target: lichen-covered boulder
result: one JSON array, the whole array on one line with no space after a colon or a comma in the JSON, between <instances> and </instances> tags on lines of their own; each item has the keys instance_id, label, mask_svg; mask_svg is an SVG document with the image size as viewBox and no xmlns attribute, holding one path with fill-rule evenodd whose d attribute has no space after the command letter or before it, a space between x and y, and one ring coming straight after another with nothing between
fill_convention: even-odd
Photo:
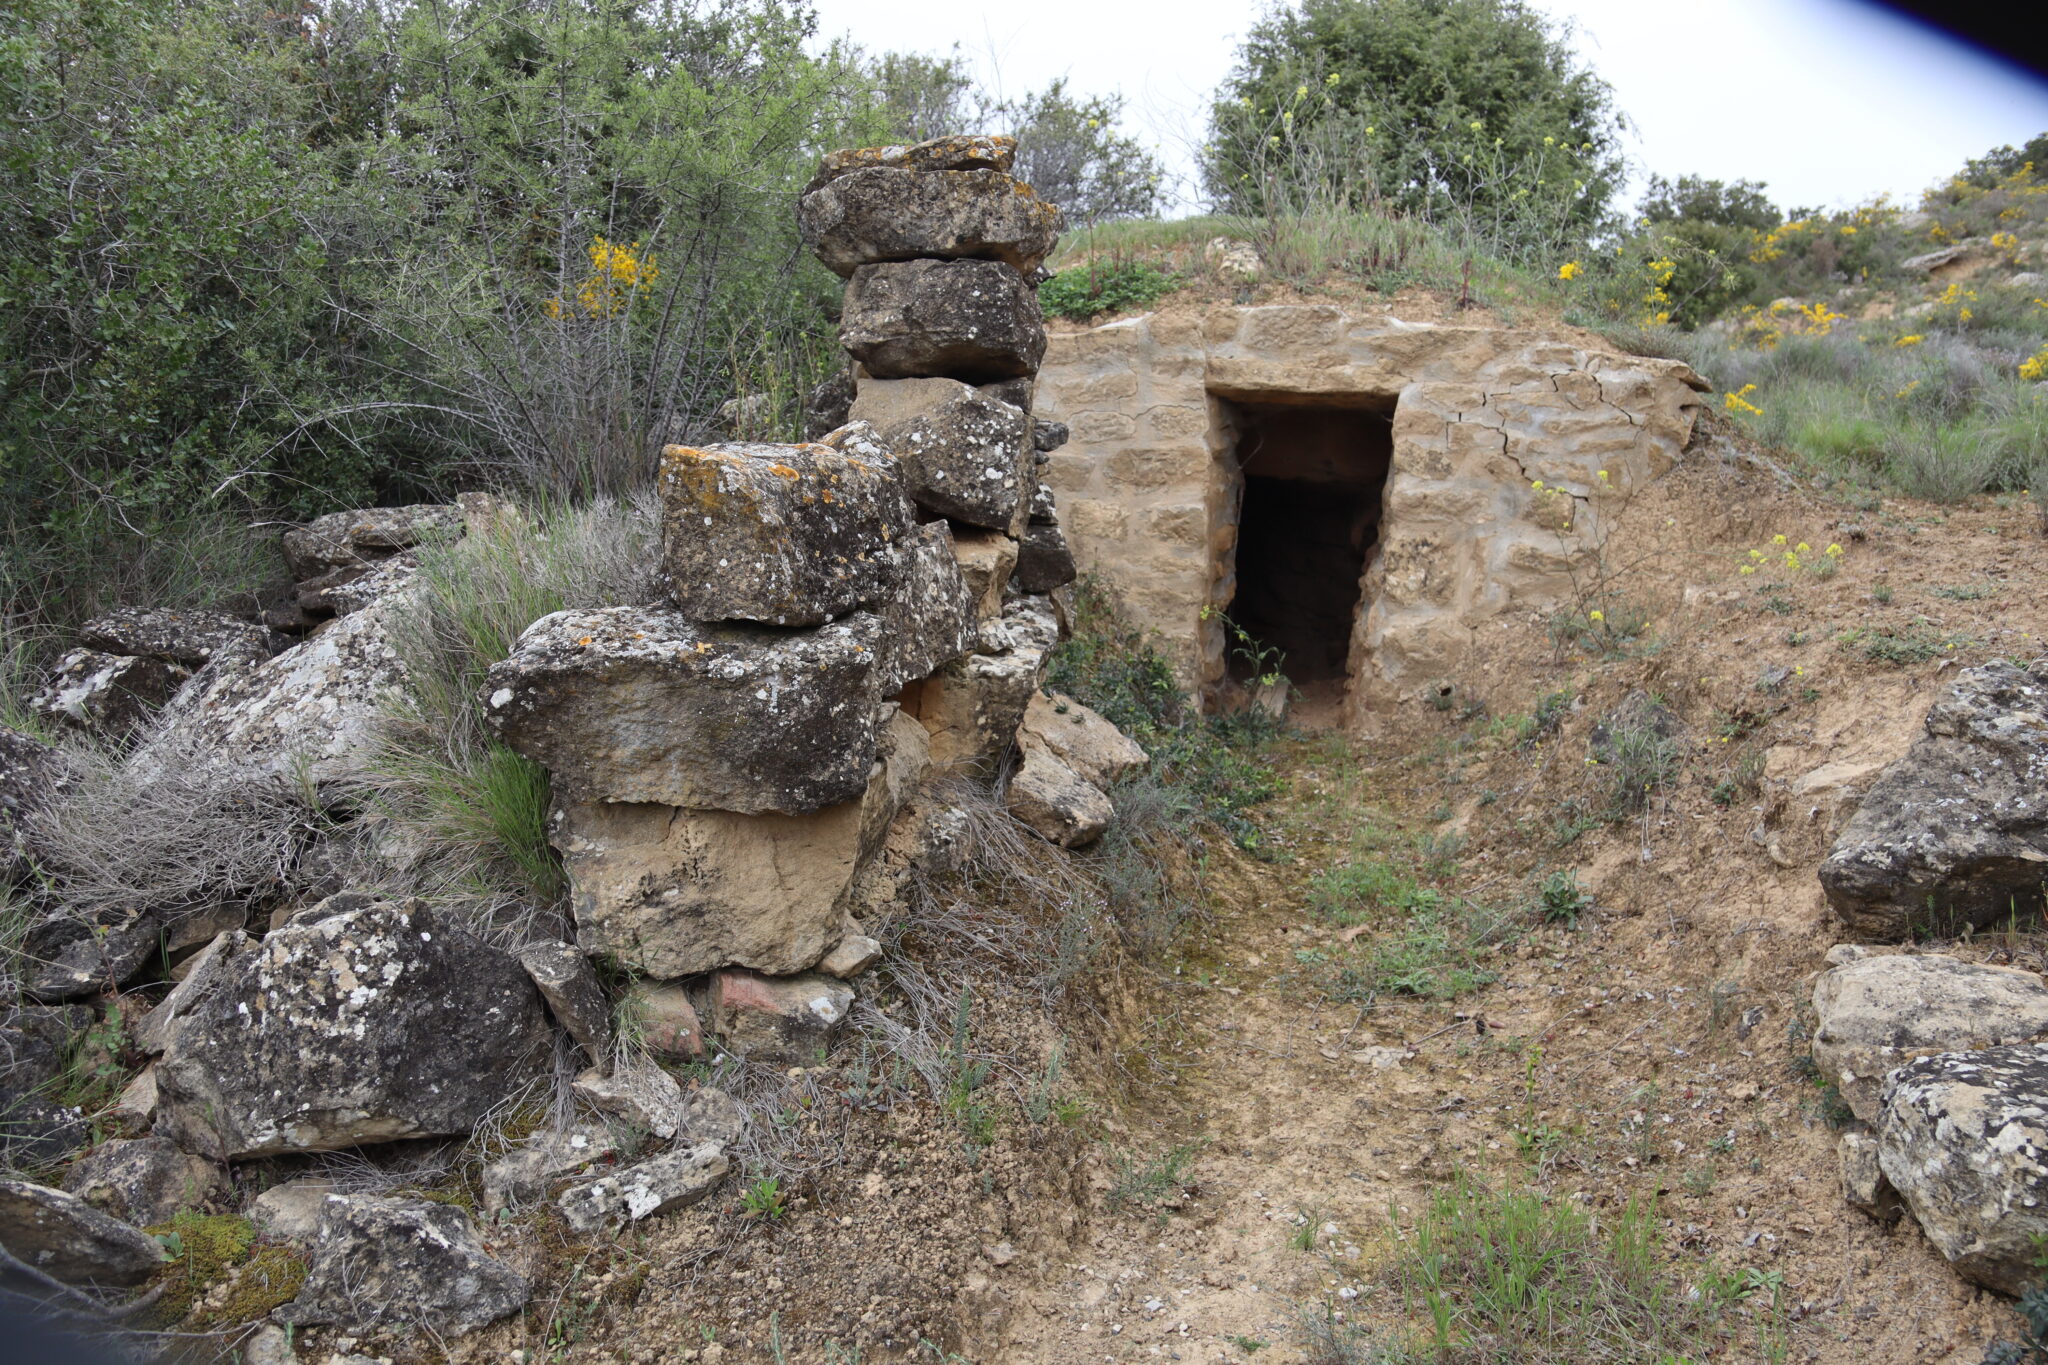
<instances>
[{"instance_id":1,"label":"lichen-covered boulder","mask_svg":"<svg viewBox=\"0 0 2048 1365\"><path fill-rule=\"evenodd\" d=\"M506 744L549 769L559 797L570 803L632 802L751 814L805 814L858 798L866 787L875 749L878 618L863 612L807 631L748 625L702 625L673 610L618 607L554 613L527 627L511 657L491 667L485 687L487 721Z\"/></svg>"},{"instance_id":2,"label":"lichen-covered boulder","mask_svg":"<svg viewBox=\"0 0 2048 1365\"><path fill-rule=\"evenodd\" d=\"M426 504L399 507L359 509L323 515L302 527L286 531L281 544L288 565L296 579L310 580L341 568L366 566L399 551L431 542L459 537L466 527L462 507L455 505Z\"/></svg>"},{"instance_id":3,"label":"lichen-covered boulder","mask_svg":"<svg viewBox=\"0 0 2048 1365\"><path fill-rule=\"evenodd\" d=\"M1047 486L1040 482L1031 500L1027 524L1019 537L1014 580L1019 590L1028 594L1044 595L1074 581L1078 575L1077 565L1060 524L1053 495Z\"/></svg>"},{"instance_id":4,"label":"lichen-covered boulder","mask_svg":"<svg viewBox=\"0 0 2048 1365\"><path fill-rule=\"evenodd\" d=\"M74 649L59 659L43 688L30 700L30 709L53 723L83 734L112 738L125 737L141 727L158 708L168 701L191 675L186 667L157 658L114 655L88 649Z\"/></svg>"},{"instance_id":5,"label":"lichen-covered boulder","mask_svg":"<svg viewBox=\"0 0 2048 1365\"><path fill-rule=\"evenodd\" d=\"M827 268L844 277L865 265L927 258L995 260L1026 274L1040 267L1057 243L1063 224L1057 207L1040 199L1029 186L996 169L920 170L870 165L843 173L800 196L797 218L804 241Z\"/></svg>"},{"instance_id":6,"label":"lichen-covered boulder","mask_svg":"<svg viewBox=\"0 0 2048 1365\"><path fill-rule=\"evenodd\" d=\"M123 607L95 618L79 628L79 640L84 647L108 654L152 658L196 669L224 655L267 657L274 645L269 630L224 612L159 608Z\"/></svg>"},{"instance_id":7,"label":"lichen-covered boulder","mask_svg":"<svg viewBox=\"0 0 2048 1365\"><path fill-rule=\"evenodd\" d=\"M46 1093L62 1073L74 1039L92 1023L92 1011L83 1005L41 1007L23 1006L6 1011L5 1022L0 1022L0 1117L0 1161L17 1169L51 1164L91 1140L91 1126L81 1108L59 1104Z\"/></svg>"},{"instance_id":8,"label":"lichen-covered boulder","mask_svg":"<svg viewBox=\"0 0 2048 1365\"><path fill-rule=\"evenodd\" d=\"M70 766L58 750L12 728L0 725L0 886L12 882L25 872L32 852L30 816L46 807L68 786L73 776Z\"/></svg>"},{"instance_id":9,"label":"lichen-covered boulder","mask_svg":"<svg viewBox=\"0 0 2048 1365\"><path fill-rule=\"evenodd\" d=\"M907 682L925 677L972 648L977 638L977 600L963 575L955 550L953 532L943 519L922 525L894 548L893 588L881 605L875 688L882 697L897 695Z\"/></svg>"},{"instance_id":10,"label":"lichen-covered boulder","mask_svg":"<svg viewBox=\"0 0 2048 1365\"><path fill-rule=\"evenodd\" d=\"M2031 971L1962 962L1946 955L1868 956L1830 969L1817 979L1812 997L1818 1020L1812 1044L1813 1058L1823 1075L1835 1083L1857 1118L1874 1122L1885 1076L1917 1055L2023 1042L2048 1032L2048 983Z\"/></svg>"},{"instance_id":11,"label":"lichen-covered boulder","mask_svg":"<svg viewBox=\"0 0 2048 1365\"><path fill-rule=\"evenodd\" d=\"M1019 728L1020 742L1027 739L1040 745L1086 781L1104 789L1150 761L1144 749L1096 711L1063 694L1039 692L1032 695Z\"/></svg>"},{"instance_id":12,"label":"lichen-covered boulder","mask_svg":"<svg viewBox=\"0 0 2048 1365\"><path fill-rule=\"evenodd\" d=\"M161 948L162 924L139 903L130 902L77 911L59 909L37 918L28 927L22 943L22 994L39 1002L65 1001L112 990L135 975Z\"/></svg>"},{"instance_id":13,"label":"lichen-covered boulder","mask_svg":"<svg viewBox=\"0 0 2048 1365\"><path fill-rule=\"evenodd\" d=\"M818 441L847 422L856 387L852 371L850 367L837 370L816 385L807 396L804 414L803 436L806 441Z\"/></svg>"},{"instance_id":14,"label":"lichen-covered boulder","mask_svg":"<svg viewBox=\"0 0 2048 1365\"><path fill-rule=\"evenodd\" d=\"M1046 347L1042 313L1034 290L1014 268L996 261L936 261L926 260L864 266L855 271L846 289L842 309L841 344L879 379L944 376L976 385L1035 373Z\"/></svg>"},{"instance_id":15,"label":"lichen-covered boulder","mask_svg":"<svg viewBox=\"0 0 2048 1365\"><path fill-rule=\"evenodd\" d=\"M142 1231L93 1207L75 1195L22 1181L0 1179L0 1245L26 1264L64 1283L128 1287L142 1283L167 1259L161 1245Z\"/></svg>"},{"instance_id":16,"label":"lichen-covered boulder","mask_svg":"<svg viewBox=\"0 0 2048 1365\"><path fill-rule=\"evenodd\" d=\"M817 625L878 599L887 584L888 549L915 524L895 461L837 451L821 445L734 444L708 447L669 446L663 451L659 479L662 502L662 571L672 601L683 616L698 622L753 621L789 626Z\"/></svg>"},{"instance_id":17,"label":"lichen-covered boulder","mask_svg":"<svg viewBox=\"0 0 2048 1365\"><path fill-rule=\"evenodd\" d=\"M707 1197L728 1172L730 1164L719 1144L699 1143L674 1149L564 1192L556 1204L572 1230L586 1234L690 1206Z\"/></svg>"},{"instance_id":18,"label":"lichen-covered boulder","mask_svg":"<svg viewBox=\"0 0 2048 1365\"><path fill-rule=\"evenodd\" d=\"M160 1128L189 1151L226 1160L464 1133L533 1073L550 1040L546 1013L536 988L513 956L476 939L450 917L416 902L382 904L276 930L225 966L214 986L172 1029L158 1070Z\"/></svg>"},{"instance_id":19,"label":"lichen-covered boulder","mask_svg":"<svg viewBox=\"0 0 2048 1365\"><path fill-rule=\"evenodd\" d=\"M883 168L921 172L987 170L1009 173L1014 165L1015 138L980 134L942 136L917 143L836 150L822 157L819 169L803 192L809 193L839 177L862 169Z\"/></svg>"},{"instance_id":20,"label":"lichen-covered boulder","mask_svg":"<svg viewBox=\"0 0 2048 1365\"><path fill-rule=\"evenodd\" d=\"M275 1313L279 1320L300 1326L332 1324L358 1330L380 1326L424 1328L443 1336L463 1335L520 1310L531 1291L527 1279L487 1253L466 1210L447 1204L373 1196L331 1194L324 1202L308 1275L297 1297Z\"/></svg>"},{"instance_id":21,"label":"lichen-covered boulder","mask_svg":"<svg viewBox=\"0 0 2048 1365\"><path fill-rule=\"evenodd\" d=\"M1988 924L2039 911L2048 870L2048 663L2024 669L2000 661L1965 670L1928 712L1924 736L1876 779L1818 874L1831 905L1850 930L1870 940L1896 940L1919 929Z\"/></svg>"},{"instance_id":22,"label":"lichen-covered boulder","mask_svg":"<svg viewBox=\"0 0 2048 1365\"><path fill-rule=\"evenodd\" d=\"M670 979L737 963L774 974L801 971L818 961L844 933L846 900L860 868L879 849L890 822L930 767L923 728L897 712L886 728L879 761L861 798L805 815L745 814L625 802L571 803L559 807L550 829L569 876L580 947L587 953L605 955L644 975Z\"/></svg>"},{"instance_id":23,"label":"lichen-covered boulder","mask_svg":"<svg viewBox=\"0 0 2048 1365\"><path fill-rule=\"evenodd\" d=\"M1036 460L1031 444L1031 419L1022 409L954 379L926 378L868 381L851 407L851 417L871 423L898 457L911 499L924 509L962 523L1014 533L1025 523Z\"/></svg>"},{"instance_id":24,"label":"lichen-covered boulder","mask_svg":"<svg viewBox=\"0 0 2048 1365\"><path fill-rule=\"evenodd\" d=\"M332 624L312 638L259 663L198 677L167 710L160 726L131 759L135 766L182 762L195 752L248 774L320 784L344 783L365 776L377 747L377 735L394 697L404 695L407 672L390 636L395 618L411 606L411 591L401 586Z\"/></svg>"},{"instance_id":25,"label":"lichen-covered boulder","mask_svg":"<svg viewBox=\"0 0 2048 1365\"><path fill-rule=\"evenodd\" d=\"M1918 1059L1894 1071L1884 1085L1877 1129L1880 1170L1905 1201L1929 1239L1966 1279L2013 1296L2039 1284L2038 1243L2048 1232L2048 1044L2025 1044L1977 1051L1943 1053Z\"/></svg>"},{"instance_id":26,"label":"lichen-covered boulder","mask_svg":"<svg viewBox=\"0 0 2048 1365\"><path fill-rule=\"evenodd\" d=\"M100 1144L78 1160L65 1175L64 1189L104 1212L143 1227L167 1223L178 1211L205 1208L227 1197L228 1184L220 1167L204 1158L183 1152L166 1138L153 1136L130 1140L114 1140Z\"/></svg>"}]
</instances>

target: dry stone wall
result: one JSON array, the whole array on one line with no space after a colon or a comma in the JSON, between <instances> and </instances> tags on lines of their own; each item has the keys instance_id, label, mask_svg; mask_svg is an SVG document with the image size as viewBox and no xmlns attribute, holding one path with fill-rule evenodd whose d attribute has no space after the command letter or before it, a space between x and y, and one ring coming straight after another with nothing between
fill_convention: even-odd
<instances>
[{"instance_id":1,"label":"dry stone wall","mask_svg":"<svg viewBox=\"0 0 2048 1365\"><path fill-rule=\"evenodd\" d=\"M1507 609L1554 606L1589 572L1614 515L1632 492L1671 468L1688 441L1704 383L1683 364L1603 352L1541 333L1409 322L1327 306L1266 306L1160 313L1050 338L1037 394L1041 416L1066 424L1072 441L1052 455L1048 475L1078 562L1115 583L1136 619L1169 646L1184 685L1210 689L1224 677L1225 638L1220 618L1234 596L1232 568L1242 481L1234 453L1233 404L1292 404L1391 411L1393 451L1378 542L1367 562L1349 666L1357 706L1377 705L1455 674L1478 622Z\"/></svg>"}]
</instances>

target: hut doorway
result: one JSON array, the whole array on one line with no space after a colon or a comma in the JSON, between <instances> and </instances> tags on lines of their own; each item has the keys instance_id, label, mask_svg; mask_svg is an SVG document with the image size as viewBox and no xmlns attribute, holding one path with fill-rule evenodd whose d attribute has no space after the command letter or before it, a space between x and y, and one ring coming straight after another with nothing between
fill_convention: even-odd
<instances>
[{"instance_id":1,"label":"hut doorway","mask_svg":"<svg viewBox=\"0 0 2048 1365\"><path fill-rule=\"evenodd\" d=\"M1363 612L1363 579L1377 539L1392 451L1392 405L1331 406L1275 401L1230 403L1238 489L1238 517L1229 618L1252 642L1248 650L1234 636L1228 643L1230 676L1242 684L1261 668L1253 654L1277 665L1299 693L1298 712L1305 719L1340 706L1348 679L1353 636Z\"/></svg>"}]
</instances>

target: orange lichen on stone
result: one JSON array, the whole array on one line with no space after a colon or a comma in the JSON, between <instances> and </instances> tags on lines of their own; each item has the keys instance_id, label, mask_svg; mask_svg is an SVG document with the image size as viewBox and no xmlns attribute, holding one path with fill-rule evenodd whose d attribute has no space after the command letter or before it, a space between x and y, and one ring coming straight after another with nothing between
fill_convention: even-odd
<instances>
[{"instance_id":1,"label":"orange lichen on stone","mask_svg":"<svg viewBox=\"0 0 2048 1365\"><path fill-rule=\"evenodd\" d=\"M791 467L778 463L770 466L771 472L793 481L800 477L799 472Z\"/></svg>"}]
</instances>

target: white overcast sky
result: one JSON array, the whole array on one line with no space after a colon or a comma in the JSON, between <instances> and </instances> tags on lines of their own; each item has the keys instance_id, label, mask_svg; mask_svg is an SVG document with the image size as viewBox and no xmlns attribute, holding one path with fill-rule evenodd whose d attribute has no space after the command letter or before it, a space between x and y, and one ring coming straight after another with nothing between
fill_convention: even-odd
<instances>
[{"instance_id":1,"label":"white overcast sky","mask_svg":"<svg viewBox=\"0 0 2048 1365\"><path fill-rule=\"evenodd\" d=\"M1905 202L1972 156L2048 129L2048 85L1959 43L1856 0L1537 0L1539 8L1577 24L1579 47L1637 127L1626 148L1638 171L1763 180L1779 204L1843 208L1885 190ZM1192 169L1210 95L1231 66L1238 42L1261 9L1245 0L814 0L822 38L849 36L867 50L945 53L956 44L985 84L1009 96L1036 89L1063 75L1077 94L1121 92L1128 98L1125 129L1156 149L1183 181L1183 195L1168 216L1194 211Z\"/></svg>"}]
</instances>

